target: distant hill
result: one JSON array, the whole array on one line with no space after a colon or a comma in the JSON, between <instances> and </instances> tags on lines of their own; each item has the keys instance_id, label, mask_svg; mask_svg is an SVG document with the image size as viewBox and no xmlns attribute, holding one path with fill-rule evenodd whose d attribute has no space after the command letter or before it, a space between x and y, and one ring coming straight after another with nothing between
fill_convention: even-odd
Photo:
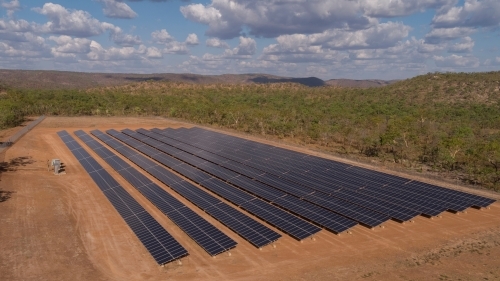
<instances>
[{"instance_id":1,"label":"distant hill","mask_svg":"<svg viewBox=\"0 0 500 281\"><path fill-rule=\"evenodd\" d=\"M296 83L311 87L326 86L349 87L361 88L385 86L392 83L392 81L374 80L359 80L337 79L325 81L315 77L301 78L285 77L263 74L230 74L216 75L180 74L167 73L155 74L134 74L112 73L95 73L52 71L26 70L0 70L0 84L6 87L22 89L85 89L98 87L119 86L136 82L153 81L165 81L201 84L215 84L219 83L240 84L245 84L254 83L258 84L279 83Z\"/></svg>"},{"instance_id":2,"label":"distant hill","mask_svg":"<svg viewBox=\"0 0 500 281\"><path fill-rule=\"evenodd\" d=\"M325 83L326 85L342 87L355 88L361 88L380 87L390 85L400 80L388 80L390 81L382 80L363 80L341 79L330 79L332 80L327 80Z\"/></svg>"}]
</instances>

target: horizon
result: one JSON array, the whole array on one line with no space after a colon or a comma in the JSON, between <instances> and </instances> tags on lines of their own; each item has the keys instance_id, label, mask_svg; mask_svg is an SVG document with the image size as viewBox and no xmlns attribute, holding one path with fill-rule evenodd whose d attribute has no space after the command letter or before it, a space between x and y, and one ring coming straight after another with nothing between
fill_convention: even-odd
<instances>
[{"instance_id":1,"label":"horizon","mask_svg":"<svg viewBox=\"0 0 500 281\"><path fill-rule=\"evenodd\" d=\"M25 0L0 0L0 68L24 70L44 70L98 73L154 74L159 73L212 75L235 74L260 74L287 77L316 77L324 80L339 79L362 80L400 80L435 72L488 72L500 69L500 16L500 2L492 0L425 0L408 3L401 1L336 0L294 1L204 0L200 1L148 0L45 1L33 4Z\"/></svg>"},{"instance_id":2,"label":"horizon","mask_svg":"<svg viewBox=\"0 0 500 281\"><path fill-rule=\"evenodd\" d=\"M126 74L135 75L153 75L157 74L162 75L189 75L212 76L237 75L252 75L275 76L281 78L305 79L310 78L316 78L324 81L335 80L347 80L370 81L370 80L377 81L391 81L411 79L417 76L400 79L388 79L388 80L372 78L363 79L359 79L343 78L344 77L336 78L328 78L324 79L319 77L313 76L280 76L275 74L265 73L232 73L210 74L186 73L178 72L180 73L168 72L139 73L129 72L103 72L81 71L72 71L52 69L46 69L48 70L40 69L14 69L0 68L0 71L34 71L32 72L41 71L45 71L77 73L90 74L117 74L122 75ZM426 75L424 74L420 74L416 76L422 75Z\"/></svg>"}]
</instances>

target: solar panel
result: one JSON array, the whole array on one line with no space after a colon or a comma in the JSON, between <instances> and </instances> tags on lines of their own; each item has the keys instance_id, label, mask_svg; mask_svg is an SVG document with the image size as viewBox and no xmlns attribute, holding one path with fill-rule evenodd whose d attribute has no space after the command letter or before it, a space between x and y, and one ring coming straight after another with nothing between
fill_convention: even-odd
<instances>
[{"instance_id":1,"label":"solar panel","mask_svg":"<svg viewBox=\"0 0 500 281\"><path fill-rule=\"evenodd\" d=\"M222 175L223 179L251 193L267 200L294 213L334 232L341 232L347 229L339 224L339 220L350 222L345 224L347 228L352 227L355 223L327 210L336 211L340 214L356 220L370 227L376 226L390 219L390 217L381 215L363 207L345 202L335 205L328 203L322 204L322 202L316 200L315 203L326 209L322 209L305 201L300 202L292 198L285 200L276 200L286 195L286 193L282 192L258 182L250 180L246 177L230 175L230 177ZM314 192L313 190L306 188L293 187L292 184L288 184L280 183L280 189L297 196L301 197ZM266 177L262 176L258 178L268 183L276 185L279 179L270 175ZM205 169L206 164L200 168L210 173L210 169ZM297 203L291 205L290 199ZM137 130L145 134L147 133L143 130ZM327 220L322 215L327 214ZM224 167L218 167L220 171ZM337 206L336 210L332 206ZM154 136L150 132L149 135Z\"/></svg>"},{"instance_id":2,"label":"solar panel","mask_svg":"<svg viewBox=\"0 0 500 281\"><path fill-rule=\"evenodd\" d=\"M312 204L304 201L299 204L291 204L287 201L279 200L275 200L288 194L287 193L271 187L262 183L240 175L216 164L207 162L203 165L198 166L197 168L212 175L222 179L245 191L265 200L272 203L277 206L293 213L333 232L338 233L342 232L351 227L357 224L357 223L336 214L327 209L323 209ZM130 130L124 130L125 133L142 141L147 141L155 146L159 150L164 152L161 147L161 136L156 134L151 133L144 130L137 130L140 132L144 132L144 137ZM184 162L185 152L175 153L175 157ZM365 208L365 212L369 215L373 212ZM356 206L357 211L364 209L362 207ZM197 156L190 154L190 160ZM372 220L366 222L366 226L373 222ZM145 134L151 135L151 137L146 136Z\"/></svg>"},{"instance_id":3,"label":"solar panel","mask_svg":"<svg viewBox=\"0 0 500 281\"><path fill-rule=\"evenodd\" d=\"M171 188L197 206L202 210L206 210L212 206L221 203L222 201L201 190L197 188L193 185L185 181L181 181L174 184L170 185Z\"/></svg>"},{"instance_id":4,"label":"solar panel","mask_svg":"<svg viewBox=\"0 0 500 281\"><path fill-rule=\"evenodd\" d=\"M80 130L74 133L92 148L96 149L96 153L100 154L106 162L113 163L108 160L112 159L116 163L120 163L120 166L113 167L121 175L144 196L166 215L208 253L213 256L235 247L237 243L205 220L200 216L192 211L177 199L132 167L127 163L84 132ZM151 161L146 158L142 163L149 167L147 161ZM110 152L105 154L101 151L106 151Z\"/></svg>"},{"instance_id":5,"label":"solar panel","mask_svg":"<svg viewBox=\"0 0 500 281\"><path fill-rule=\"evenodd\" d=\"M321 195L312 194L305 197L305 200L323 206L327 207L331 210L339 211L345 216L352 219L357 221L360 223L369 227L373 227L377 226L391 218L383 214L372 211L367 209L363 207L337 198L321 196Z\"/></svg>"},{"instance_id":6,"label":"solar panel","mask_svg":"<svg viewBox=\"0 0 500 281\"><path fill-rule=\"evenodd\" d=\"M107 172L65 131L61 131L57 133L73 154L91 176L94 181L125 221L158 264L164 264L180 258L188 254L187 250L181 245L132 197Z\"/></svg>"},{"instance_id":7,"label":"solar panel","mask_svg":"<svg viewBox=\"0 0 500 281\"><path fill-rule=\"evenodd\" d=\"M275 241L282 236L274 231L273 231L247 216L238 211L226 204L216 204L204 210L216 218L219 218L219 221L239 234L255 246L260 248Z\"/></svg>"},{"instance_id":8,"label":"solar panel","mask_svg":"<svg viewBox=\"0 0 500 281\"><path fill-rule=\"evenodd\" d=\"M250 160L240 163L255 168L266 167L266 172L270 172L276 175L281 175L286 171L286 177L305 186L312 187L316 190L328 194L337 190L332 189L331 182L340 178L349 180L351 184L358 184L357 188L372 189L372 185L383 186L382 182L393 184L384 189L373 189L369 196L378 200L384 200L388 198L396 198L401 207L410 208L420 211L414 207L422 203L427 211L426 215L439 214L443 206L447 209L454 211L461 211L473 205L484 207L494 202L492 199L440 187L413 182L404 186L409 180L374 171L358 168L349 171L351 166L333 161L282 149L262 144L251 144L254 142L201 129L191 129L189 134L181 133L174 135L170 133L169 138L193 145L198 149L204 149L230 159L239 159L232 156L241 153L252 156ZM208 138L217 139L217 143L193 141ZM361 170L369 174L370 176L365 175L359 176ZM158 130L153 131L160 133L166 136L165 132ZM377 209L383 213L383 209ZM296 192L294 195L299 196ZM341 199L350 200L345 198Z\"/></svg>"},{"instance_id":9,"label":"solar panel","mask_svg":"<svg viewBox=\"0 0 500 281\"><path fill-rule=\"evenodd\" d=\"M214 256L235 247L237 243L201 217L196 213L187 207L185 207L169 214L173 221L191 237L197 243L207 251L210 255ZM208 237L209 241L206 240Z\"/></svg>"},{"instance_id":10,"label":"solar panel","mask_svg":"<svg viewBox=\"0 0 500 281\"><path fill-rule=\"evenodd\" d=\"M153 169L163 175L168 175L169 186L175 191L185 198L205 211L219 221L227 226L248 241L257 247L262 247L277 240L281 235L269 229L263 225L241 213L208 193L181 179L167 170L128 147L122 148L128 151L129 155L135 153L131 158L136 160L140 159L138 166L142 168L149 167L146 171ZM218 254L225 249L216 247L212 244L219 244L223 246L234 247L235 243L233 244L227 242L229 238L211 225L206 222L193 228L192 223L173 221L183 229L188 226L191 232L186 231L196 242L212 255ZM179 208L167 213L174 219L194 218L197 214L185 214L188 208L182 204L183 209ZM168 193L150 181L148 181L147 186L155 185L159 190L155 190L153 194L145 194L153 199L158 194L163 198L172 197ZM93 134L97 136L106 143L109 137L98 131L92 131ZM215 205L226 210L223 212L209 212L206 210ZM241 231L251 227L256 231L262 232L258 235L249 231ZM109 141L111 147L116 147L116 143ZM195 218L197 224L204 219L199 218ZM197 234L198 228L202 230L203 234ZM171 178L178 178L175 182L171 183ZM215 241L209 240L205 235L210 235L209 238ZM90 142L98 143L94 139ZM229 215L234 216L233 218L227 216ZM107 150L105 147L101 149ZM143 182L147 182L144 178ZM118 158L115 154L114 157Z\"/></svg>"},{"instance_id":11,"label":"solar panel","mask_svg":"<svg viewBox=\"0 0 500 281\"><path fill-rule=\"evenodd\" d=\"M211 178L200 183L200 185L220 196L232 203L238 206L246 202L254 199L255 197L251 195L240 190L234 188L234 187L215 178Z\"/></svg>"},{"instance_id":12,"label":"solar panel","mask_svg":"<svg viewBox=\"0 0 500 281\"><path fill-rule=\"evenodd\" d=\"M458 199L454 199L442 193L436 192L430 192L421 188L417 189L405 184L396 184L392 183L383 185L378 182L378 177L375 179L367 173L367 175L362 176L358 176L347 171L335 171L335 178L348 178L350 183L356 184L368 189L373 188L384 188L384 190L390 191L401 199L403 199L402 196L408 196L405 198L412 198L408 201L422 201L428 204L432 204L439 207L443 206L452 211L462 211L473 205ZM327 185L332 182L332 178L316 174L314 175L315 181L312 185L321 186ZM299 172L294 179L299 180L308 176Z\"/></svg>"},{"instance_id":13,"label":"solar panel","mask_svg":"<svg viewBox=\"0 0 500 281\"><path fill-rule=\"evenodd\" d=\"M261 218L267 222L298 240L304 239L320 231L320 228L301 220L297 220L294 216L280 209L276 208L269 208L267 203L259 199L254 199L254 200L243 203L241 207L251 213ZM293 221L297 223L290 225L287 221Z\"/></svg>"},{"instance_id":14,"label":"solar panel","mask_svg":"<svg viewBox=\"0 0 500 281\"><path fill-rule=\"evenodd\" d=\"M273 204L286 207L286 208L294 213L307 219L311 221L315 221L324 228L336 233L339 233L349 229L349 228L354 227L357 223L352 220L340 215L330 212L327 210L314 205L308 202L304 201L292 196L283 196L285 197L280 197L273 201Z\"/></svg>"},{"instance_id":15,"label":"solar panel","mask_svg":"<svg viewBox=\"0 0 500 281\"><path fill-rule=\"evenodd\" d=\"M330 196L341 199L343 198L347 198L348 202L352 202L359 205L375 211L379 211L384 214L386 214L392 218L398 221L403 222L408 221L421 214L421 213L393 203L365 195L356 191L348 190L344 189L334 193Z\"/></svg>"},{"instance_id":16,"label":"solar panel","mask_svg":"<svg viewBox=\"0 0 500 281\"><path fill-rule=\"evenodd\" d=\"M315 192L315 190L310 188L298 185L292 182L285 181L271 174L264 173L256 178L256 180L277 188L288 193L296 196L300 198L311 194Z\"/></svg>"},{"instance_id":17,"label":"solar panel","mask_svg":"<svg viewBox=\"0 0 500 281\"><path fill-rule=\"evenodd\" d=\"M276 189L271 188L256 181L254 181L242 176L238 176L226 180L230 183L241 188L250 193L254 194L271 202L280 197L286 196L286 193L280 191Z\"/></svg>"},{"instance_id":18,"label":"solar panel","mask_svg":"<svg viewBox=\"0 0 500 281\"><path fill-rule=\"evenodd\" d=\"M239 206L244 203L254 200L256 198L248 194L215 178L211 178L200 183L200 185L217 194L227 200L234 203ZM297 227L297 225L310 224L295 216L291 215L285 218L280 220L279 224L283 227L285 225L284 229L289 230L293 230L293 232L284 232L295 238L294 233L301 231ZM123 134L113 130L106 131L111 135L121 140L125 143L131 145L140 152L145 145L138 142L139 141L134 140ZM281 211L281 210L274 206L267 203L261 207L264 207L268 212L275 213ZM148 155L154 159L158 154ZM170 167L175 171L175 167Z\"/></svg>"}]
</instances>

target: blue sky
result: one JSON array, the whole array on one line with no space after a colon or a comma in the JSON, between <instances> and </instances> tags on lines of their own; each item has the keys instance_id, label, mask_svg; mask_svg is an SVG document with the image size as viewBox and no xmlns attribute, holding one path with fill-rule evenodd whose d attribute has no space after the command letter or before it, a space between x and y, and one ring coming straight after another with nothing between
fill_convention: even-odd
<instances>
[{"instance_id":1,"label":"blue sky","mask_svg":"<svg viewBox=\"0 0 500 281\"><path fill-rule=\"evenodd\" d=\"M265 73L285 76L304 77L367 79L399 79L436 71L472 72L498 70L500 66L500 0L238 0L181 1L177 0L55 0L50 2L39 0L0 0L0 69L37 69L94 72L159 73L167 72L209 74L240 73Z\"/></svg>"}]
</instances>

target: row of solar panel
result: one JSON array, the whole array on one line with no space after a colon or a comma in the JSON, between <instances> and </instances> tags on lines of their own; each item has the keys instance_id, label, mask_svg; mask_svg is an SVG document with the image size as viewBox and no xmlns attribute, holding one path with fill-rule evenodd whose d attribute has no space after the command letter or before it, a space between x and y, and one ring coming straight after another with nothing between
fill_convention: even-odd
<instances>
[{"instance_id":1,"label":"row of solar panel","mask_svg":"<svg viewBox=\"0 0 500 281\"><path fill-rule=\"evenodd\" d=\"M145 197L167 216L207 252L213 256L235 247L237 243L207 221L184 205L184 204L139 172L99 143L83 131L78 131L74 133L90 147L114 169Z\"/></svg>"},{"instance_id":2,"label":"row of solar panel","mask_svg":"<svg viewBox=\"0 0 500 281\"><path fill-rule=\"evenodd\" d=\"M305 197L306 200L318 203L318 200L310 200L318 195L307 196L314 193L315 190L297 184L275 176L271 174L266 174L261 171L259 175L256 175L255 169L250 170L239 163L225 158L225 162L218 161L221 157L211 153L206 153L205 156L200 156L207 160L211 161L229 169L235 171L264 183L282 190L298 197ZM365 207L362 203L369 203L365 206L371 209L383 213L399 221L407 221L421 213L392 203L387 204L387 201L378 200L356 192L349 192L345 191L341 193L343 198L350 197L351 200L346 200ZM137 130L142 133L146 133L142 130ZM330 201L334 201L338 202L338 200L333 199ZM330 206L324 206L327 208L331 208L331 203ZM151 130L157 132L159 130ZM194 151L189 152L194 153Z\"/></svg>"},{"instance_id":3,"label":"row of solar panel","mask_svg":"<svg viewBox=\"0 0 500 281\"><path fill-rule=\"evenodd\" d=\"M367 170L366 171L373 173L377 173L372 171ZM454 192L454 191L449 190L449 191ZM475 197L475 195L470 195L473 196ZM318 176L314 177L317 178L317 177ZM405 181L408 182L408 180ZM290 162L292 161L287 161ZM358 167L357 169L359 169ZM385 175L384 173L383 175ZM303 178L303 175L302 176Z\"/></svg>"},{"instance_id":4,"label":"row of solar panel","mask_svg":"<svg viewBox=\"0 0 500 281\"><path fill-rule=\"evenodd\" d=\"M219 158L206 155L203 160L208 160L202 165L197 165L198 168L222 179L234 185L244 189L294 213L305 217L314 221L320 225L328 228L329 224L325 224L325 220L321 219L324 215L332 216L331 211L359 222L370 227L374 227L388 220L390 217L381 213L376 212L353 203L333 198L328 201L324 200L319 196L314 194L314 190L284 182L279 178L272 175L262 174L257 176L256 180L252 179L252 175L248 175L245 168L240 171L241 175L235 172L235 168L242 165L230 160L221 163ZM178 143L164 136L141 129L137 131L144 135L143 137L132 131L128 130L124 130L125 133L135 137L183 161L189 162L182 153L178 152L176 147ZM405 219L412 218L420 213L410 210L405 213L405 209L401 207L390 213L398 219ZM184 152L192 157L199 158L192 154L196 153L196 148L188 147L184 147ZM287 195L287 201L294 202L294 204L286 203L282 200L276 200ZM334 220L339 221L342 219L336 216Z\"/></svg>"},{"instance_id":5,"label":"row of solar panel","mask_svg":"<svg viewBox=\"0 0 500 281\"><path fill-rule=\"evenodd\" d=\"M179 173L187 175L193 180L198 180L200 185L240 207L281 230L296 239L301 240L310 236L321 230L321 229L302 220L272 205L270 205L251 195L205 173L197 169L167 155L157 150L152 153L151 147L128 136L114 130L109 130L107 133L140 152L145 154Z\"/></svg>"},{"instance_id":6,"label":"row of solar panel","mask_svg":"<svg viewBox=\"0 0 500 281\"><path fill-rule=\"evenodd\" d=\"M186 153L146 136L142 136L139 134L129 130L123 131L133 137L138 138L146 144L150 145L163 152L168 151L179 160L188 163L197 158L197 160L192 169L199 173L199 170L213 175L245 191L255 195L269 202L286 210L309 220L333 232L341 232L355 225L356 223L337 214L321 208L292 196L287 196L287 194L279 190L275 189L226 169L205 161L197 156ZM389 219L388 217L384 217L378 220L376 216L383 217L379 214L373 214L373 217L367 218L360 214L353 211L354 215L363 219L371 226L380 224L380 223ZM282 199L286 196L286 200ZM375 220L371 219L375 217Z\"/></svg>"},{"instance_id":7,"label":"row of solar panel","mask_svg":"<svg viewBox=\"0 0 500 281\"><path fill-rule=\"evenodd\" d=\"M80 145L65 131L61 131L57 133L63 141L84 168L91 176L97 185L103 192L113 206L118 212L159 265L164 264L182 257L188 254L187 250L178 243L150 214L111 177Z\"/></svg>"},{"instance_id":8,"label":"row of solar panel","mask_svg":"<svg viewBox=\"0 0 500 281\"><path fill-rule=\"evenodd\" d=\"M238 138L217 133L197 128L191 130L195 133L200 132L218 137L232 140L233 144L233 149L238 150L238 155L245 151L247 156L252 157L260 152L266 154L267 160L271 160L273 167L285 167L284 173L291 167L297 171L297 167L302 167L301 172L308 172L316 178L321 175L322 171L334 171L350 169L349 165L291 151L276 147L244 140ZM495 200L475 195L417 182L410 182L410 180L399 177L381 173L362 168L354 167L355 171L361 172L364 180L367 174L373 175L371 181L375 183L383 178L387 183L400 184L406 184L407 186L416 187L420 190L439 192L445 194L447 198L456 198L469 201L479 207L484 207L490 205ZM223 145L227 156L235 155L226 150L232 146L223 141L218 141L219 145ZM293 163L300 163L300 166L293 166ZM253 149L247 149L253 146ZM240 149L245 146L245 149Z\"/></svg>"},{"instance_id":9,"label":"row of solar panel","mask_svg":"<svg viewBox=\"0 0 500 281\"><path fill-rule=\"evenodd\" d=\"M153 171L151 174L206 212L257 247L262 247L277 240L281 235L273 231L249 217L239 212L235 209L206 192L198 188L150 160L99 131L96 130L91 133L114 149L127 155L127 158L148 172ZM195 241L206 242L208 245L201 244L204 249L211 248L217 249L212 244L218 244L226 247L230 247L234 244L228 242L227 236L219 231L215 231L213 226L206 223L190 228L196 230L193 234ZM180 211L185 211L187 207L151 181L141 174L135 171L138 175L134 178L143 178L140 183L136 183L137 180L129 180L137 189L142 190L141 185L151 190L153 194L145 194L146 197L161 209L162 202L158 202L157 198L173 202L179 207L185 207ZM98 153L107 149L89 136L82 132L76 132L84 141ZM114 158L116 162L123 162L122 166L127 165L123 160L114 155L103 160L107 161ZM201 217L197 217L192 221L204 221ZM163 209L164 213L169 214L169 210ZM216 254L216 252L210 252L211 255ZM122 175L128 179L127 174Z\"/></svg>"},{"instance_id":10,"label":"row of solar panel","mask_svg":"<svg viewBox=\"0 0 500 281\"><path fill-rule=\"evenodd\" d=\"M266 167L266 171L271 170L271 174L278 175L286 172L285 181L297 182L303 186L311 187L317 191L346 200L345 196L337 191L346 189L372 197L376 199L380 199L418 210L427 215L436 215L447 209L462 211L473 205L484 207L490 205L494 200L470 194L417 182L408 182L409 180L389 175L336 162L294 152L286 151L290 155L298 155L302 158L296 157L293 162L290 157L286 158L280 157L281 161L270 162L273 150L282 152L287 150L270 147L267 152L267 158L258 157L258 151L251 150L252 158L239 159L245 167L257 168ZM244 142L246 147L249 141L243 140L230 152L221 152L231 148L231 144L224 142L225 138L235 138L220 134L197 129L183 131L184 133L172 133L173 130L169 130L168 136L178 141L195 145L196 149L205 149L220 156L224 155L224 159L238 159L234 156L239 154ZM316 173L312 173L314 165L318 166L325 162L330 163L329 178L325 179ZM403 186L389 185L385 183L373 184L379 175L382 180L391 178L396 182L407 184ZM201 138L206 139L215 138L214 134L223 141L197 143L193 141ZM275 166L287 165L288 170L278 172L274 169L268 169L269 165ZM301 173L296 172L298 168L293 166L302 166L309 166L309 168L303 168ZM307 162L306 158L316 159L319 164ZM360 172L370 175L366 180ZM151 130L164 134L168 133L157 130ZM193 134L201 131L206 134ZM259 149L264 150L265 145ZM301 163L294 165L289 163ZM190 142L191 138L195 139Z\"/></svg>"}]
</instances>

